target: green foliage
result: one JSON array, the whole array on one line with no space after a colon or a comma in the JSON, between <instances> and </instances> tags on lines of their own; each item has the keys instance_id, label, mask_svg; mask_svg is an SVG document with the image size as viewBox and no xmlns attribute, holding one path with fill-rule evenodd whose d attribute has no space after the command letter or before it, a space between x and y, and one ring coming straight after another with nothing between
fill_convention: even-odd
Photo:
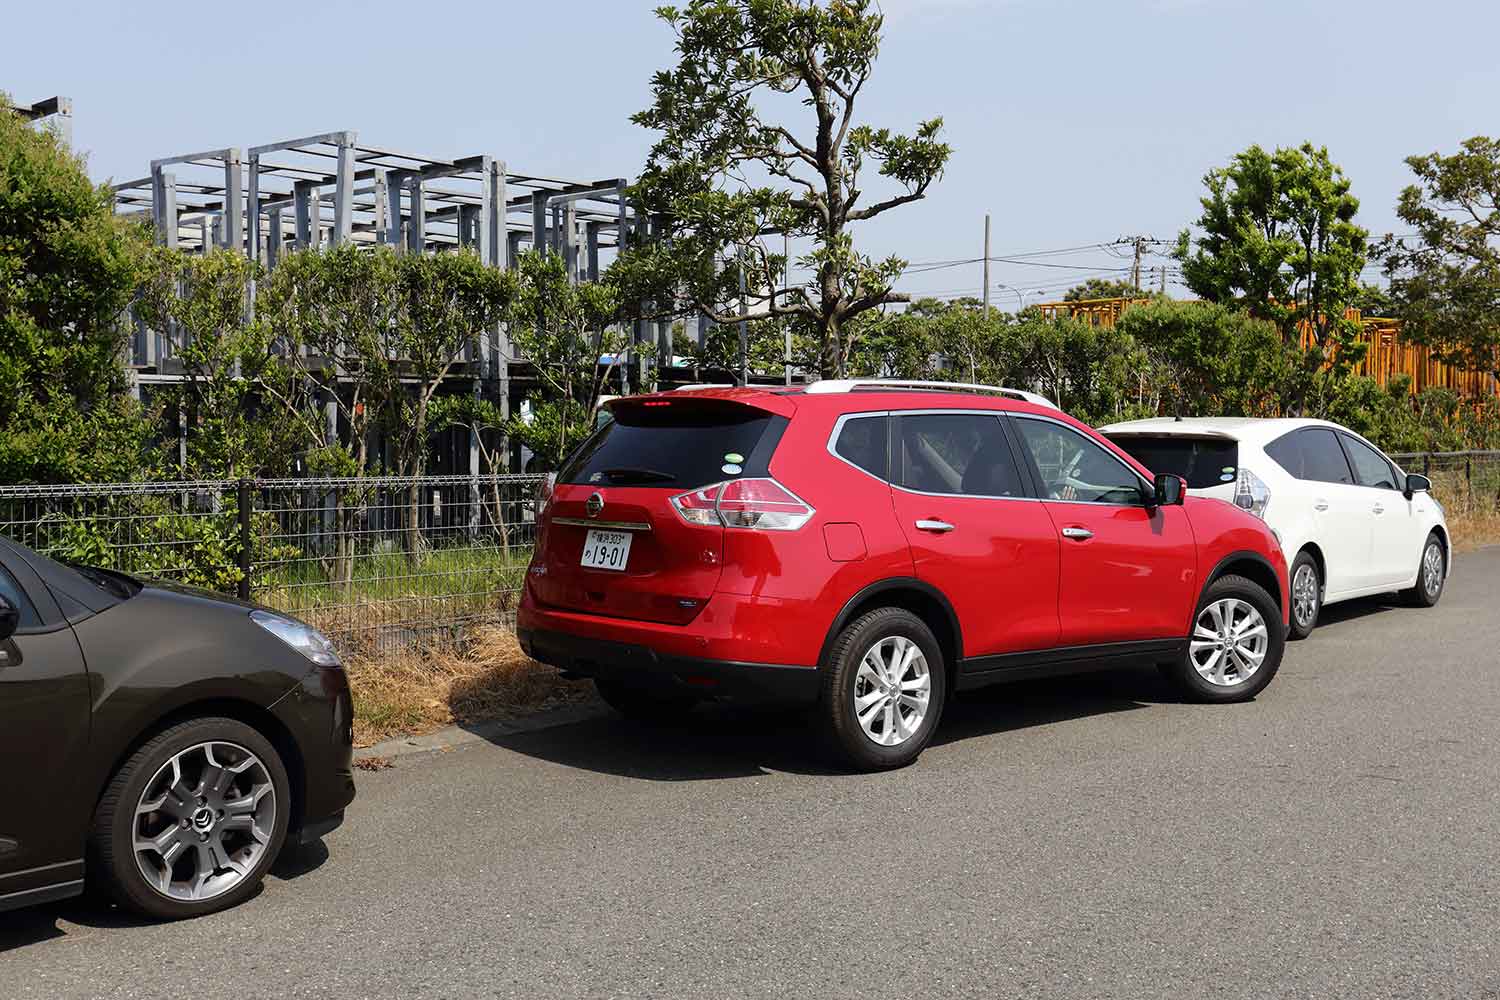
<instances>
[{"instance_id":1,"label":"green foliage","mask_svg":"<svg viewBox=\"0 0 1500 1000\"><path fill-rule=\"evenodd\" d=\"M239 567L240 538L235 497L227 497L221 510L210 513L182 513L168 496L149 496L126 496L106 502L86 516L45 521L38 528L39 539L50 556L63 561L116 570L149 578L158 577L213 590L233 592L243 575Z\"/></svg>"},{"instance_id":2,"label":"green foliage","mask_svg":"<svg viewBox=\"0 0 1500 1000\"><path fill-rule=\"evenodd\" d=\"M1218 303L1180 302L1162 299L1125 310L1118 322L1118 329L1144 349L1163 411L1184 416L1278 416L1282 398L1295 396L1302 387L1295 384L1304 371L1297 349L1285 341L1272 323Z\"/></svg>"},{"instance_id":3,"label":"green foliage","mask_svg":"<svg viewBox=\"0 0 1500 1000\"><path fill-rule=\"evenodd\" d=\"M1389 235L1380 246L1405 339L1432 347L1442 360L1469 369L1491 372L1500 379L1500 210L1500 141L1481 136L1464 141L1459 152L1446 156L1434 153L1405 160L1419 181L1401 191L1396 212L1403 223L1417 230L1414 247Z\"/></svg>"},{"instance_id":4,"label":"green foliage","mask_svg":"<svg viewBox=\"0 0 1500 1000\"><path fill-rule=\"evenodd\" d=\"M1326 149L1306 144L1269 153L1256 144L1236 155L1228 166L1210 171L1203 179L1208 192L1202 199L1196 244L1184 229L1175 252L1188 287L1208 301L1242 307L1255 317L1273 321L1287 340L1298 344L1302 325L1312 330L1314 345L1302 362L1310 377L1332 363L1325 380L1341 378L1362 355L1357 325L1344 316L1359 295L1359 276L1365 263L1367 232L1353 221L1359 206L1341 169L1331 161ZM1289 401L1297 410L1309 407L1307 396ZM1308 391L1320 381L1311 377L1298 380Z\"/></svg>"},{"instance_id":5,"label":"green foliage","mask_svg":"<svg viewBox=\"0 0 1500 1000\"><path fill-rule=\"evenodd\" d=\"M1022 380L1019 385L1034 384L1055 403L1080 419L1096 423L1136 416L1138 408L1131 403L1141 395L1132 375L1141 362L1139 349L1130 336L1117 328L1098 327L1071 317L1046 318L1035 312L1023 313L1016 325Z\"/></svg>"},{"instance_id":6,"label":"green foliage","mask_svg":"<svg viewBox=\"0 0 1500 1000\"><path fill-rule=\"evenodd\" d=\"M516 292L514 275L484 264L475 252L464 249L436 254L408 254L395 257L395 289L394 338L397 354L403 361L403 375L416 381L415 393L396 392L388 395L386 431L395 439L402 475L421 476L426 470L429 428L428 411L431 401L471 340L477 340L499 323Z\"/></svg>"},{"instance_id":7,"label":"green foliage","mask_svg":"<svg viewBox=\"0 0 1500 1000\"><path fill-rule=\"evenodd\" d=\"M1135 287L1131 282L1112 279L1091 278L1081 284L1070 288L1063 297L1063 301L1079 301L1120 298L1137 298L1143 295L1142 290Z\"/></svg>"},{"instance_id":8,"label":"green foliage","mask_svg":"<svg viewBox=\"0 0 1500 1000\"><path fill-rule=\"evenodd\" d=\"M1368 283L1361 283L1354 299L1351 305L1360 311L1362 319L1381 318L1395 318L1397 314L1397 306L1387 289Z\"/></svg>"},{"instance_id":9,"label":"green foliage","mask_svg":"<svg viewBox=\"0 0 1500 1000\"><path fill-rule=\"evenodd\" d=\"M530 392L531 420L513 417L505 428L536 454L540 468L553 469L592 428L592 414L611 372L633 349L619 331L608 328L621 312L619 292L609 283L571 282L561 255L524 252L517 262L518 287L506 315L517 352L535 366L540 391ZM615 360L602 368L598 360L607 354Z\"/></svg>"},{"instance_id":10,"label":"green foliage","mask_svg":"<svg viewBox=\"0 0 1500 1000\"><path fill-rule=\"evenodd\" d=\"M267 411L265 397L292 398L301 387L291 368L273 350L269 325L248 315L249 284L261 276L260 267L233 250L217 250L197 256L160 246L153 250L137 302L137 313L149 326L164 333L173 345L173 357L184 367L185 380L164 393L175 405L180 418L188 421L186 465L179 472L187 478L225 478L288 474L294 458L309 446L323 444L315 417L307 405L292 405L279 412Z\"/></svg>"},{"instance_id":11,"label":"green foliage","mask_svg":"<svg viewBox=\"0 0 1500 1000\"><path fill-rule=\"evenodd\" d=\"M323 475L362 475L368 466L368 433L377 416L392 409L392 399L403 393L396 364L399 306L398 255L391 247L362 248L348 242L328 249L309 249L286 254L258 290L257 309L261 318L275 333L287 357L307 356L307 374L322 390L321 398L334 402L348 431L348 444L327 437L326 421L312 420L318 449L309 456L309 471ZM308 401L304 392L289 391L272 396L294 419L302 419Z\"/></svg>"},{"instance_id":12,"label":"green foliage","mask_svg":"<svg viewBox=\"0 0 1500 1000\"><path fill-rule=\"evenodd\" d=\"M794 320L819 344L819 371L829 376L845 369L857 330L853 319L888 302L906 300L891 287L906 265L899 257L876 260L854 247L853 225L924 197L952 155L937 118L920 123L909 135L855 122L855 106L877 60L884 19L872 0L693 0L683 8L663 7L656 12L676 33L677 66L654 75L652 106L633 117L637 124L660 133L633 196L651 217L663 220L653 237L626 250L610 271L628 303L648 302L647 312L675 313L680 300L724 323L735 322L742 273L752 312ZM806 285L781 287L787 261L764 243L767 232L809 241L812 249L798 262L813 273ZM900 190L881 201L865 198L867 166ZM795 120L788 114L800 106L808 117Z\"/></svg>"},{"instance_id":13,"label":"green foliage","mask_svg":"<svg viewBox=\"0 0 1500 1000\"><path fill-rule=\"evenodd\" d=\"M112 192L89 181L82 159L72 154L52 132L33 128L13 111L0 93L0 324L0 482L66 482L135 477L149 458L140 409L125 396L125 373L117 361L130 333L121 318L136 285L140 258L148 244L144 231L112 216Z\"/></svg>"},{"instance_id":14,"label":"green foliage","mask_svg":"<svg viewBox=\"0 0 1500 1000\"><path fill-rule=\"evenodd\" d=\"M1143 389L1136 375L1145 358L1129 335L1068 317L1049 318L1031 310L1018 317L993 310L987 319L979 304L971 301L945 303L925 299L903 314L872 319L853 358L855 374L1004 385L1038 390L1081 419L1101 421L1136 415L1144 405Z\"/></svg>"}]
</instances>

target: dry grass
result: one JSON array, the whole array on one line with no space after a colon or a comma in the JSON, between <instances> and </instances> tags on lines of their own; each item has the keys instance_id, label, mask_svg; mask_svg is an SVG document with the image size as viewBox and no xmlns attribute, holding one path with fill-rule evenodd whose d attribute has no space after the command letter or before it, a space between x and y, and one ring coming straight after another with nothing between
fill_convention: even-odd
<instances>
[{"instance_id":1,"label":"dry grass","mask_svg":"<svg viewBox=\"0 0 1500 1000\"><path fill-rule=\"evenodd\" d=\"M1475 464L1472 480L1465 476L1462 470L1432 471L1433 494L1443 504L1455 551L1462 552L1493 544L1500 544L1500 482L1497 478L1495 465L1482 466Z\"/></svg>"},{"instance_id":2,"label":"dry grass","mask_svg":"<svg viewBox=\"0 0 1500 1000\"><path fill-rule=\"evenodd\" d=\"M361 748L391 737L424 733L451 723L465 723L526 714L592 697L592 686L586 682L563 680L556 669L532 661L522 653L513 634L503 627L487 626L476 629L461 649L442 648L353 658L347 667L355 701L355 742Z\"/></svg>"},{"instance_id":3,"label":"dry grass","mask_svg":"<svg viewBox=\"0 0 1500 1000\"><path fill-rule=\"evenodd\" d=\"M1484 546L1500 544L1500 511L1469 511L1459 510L1449 512L1448 523L1453 539L1454 550L1460 552L1473 550Z\"/></svg>"}]
</instances>

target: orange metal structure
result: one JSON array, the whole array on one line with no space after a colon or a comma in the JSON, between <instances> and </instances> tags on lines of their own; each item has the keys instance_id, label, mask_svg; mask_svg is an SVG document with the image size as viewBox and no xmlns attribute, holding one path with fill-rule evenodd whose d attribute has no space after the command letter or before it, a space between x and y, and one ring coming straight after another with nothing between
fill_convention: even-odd
<instances>
[{"instance_id":1,"label":"orange metal structure","mask_svg":"<svg viewBox=\"0 0 1500 1000\"><path fill-rule=\"evenodd\" d=\"M1467 370L1435 360L1427 348L1402 342L1399 336L1400 320L1380 318L1362 319L1358 310L1350 309L1345 317L1361 324L1361 338L1368 348L1365 357L1354 369L1357 374L1370 376L1383 386L1395 375L1404 374L1412 377L1411 387L1414 394L1432 387L1447 388L1466 398L1500 396L1500 383L1488 372ZM1108 298L1044 303L1034 306L1046 317L1070 316L1088 321L1091 325L1112 328L1124 310L1133 305L1150 302L1150 298ZM1312 345L1312 330L1304 328L1301 341L1304 347Z\"/></svg>"}]
</instances>

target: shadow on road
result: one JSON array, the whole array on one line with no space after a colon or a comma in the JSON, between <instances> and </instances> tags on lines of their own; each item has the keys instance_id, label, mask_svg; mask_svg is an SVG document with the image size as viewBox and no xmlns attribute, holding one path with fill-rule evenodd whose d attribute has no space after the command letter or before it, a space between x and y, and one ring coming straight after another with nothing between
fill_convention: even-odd
<instances>
[{"instance_id":1,"label":"shadow on road","mask_svg":"<svg viewBox=\"0 0 1500 1000\"><path fill-rule=\"evenodd\" d=\"M1321 609L1315 630L1312 637L1316 638L1317 630L1349 622L1353 622L1368 616L1407 607L1397 593L1343 601Z\"/></svg>"},{"instance_id":2,"label":"shadow on road","mask_svg":"<svg viewBox=\"0 0 1500 1000\"><path fill-rule=\"evenodd\" d=\"M0 913L0 954L21 947L66 936L69 932L65 924L90 928L113 929L147 926L153 923L92 895L87 895L41 906ZM321 840L305 846L286 848L271 868L268 877L280 880L292 880L317 869L329 858L329 851Z\"/></svg>"},{"instance_id":3,"label":"shadow on road","mask_svg":"<svg viewBox=\"0 0 1500 1000\"><path fill-rule=\"evenodd\" d=\"M601 773L652 781L692 781L757 776L772 772L824 775L849 774L848 768L819 738L816 718L810 710L783 707L718 704L700 707L672 725L643 724L612 715L528 733L485 735L490 743L534 758ZM1174 701L1178 698L1153 669L1045 679L992 687L951 699L933 743L937 745L1092 716L1144 708L1150 704Z\"/></svg>"}]
</instances>

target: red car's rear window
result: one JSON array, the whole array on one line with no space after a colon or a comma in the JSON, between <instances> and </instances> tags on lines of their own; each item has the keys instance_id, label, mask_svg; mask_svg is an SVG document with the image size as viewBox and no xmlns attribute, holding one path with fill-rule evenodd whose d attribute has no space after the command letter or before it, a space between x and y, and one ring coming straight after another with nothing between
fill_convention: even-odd
<instances>
[{"instance_id":1,"label":"red car's rear window","mask_svg":"<svg viewBox=\"0 0 1500 1000\"><path fill-rule=\"evenodd\" d=\"M613 420L595 432L561 469L558 481L565 484L627 485L685 490L735 477L763 475L787 419L741 403L712 399L689 399L666 401L653 399L614 405Z\"/></svg>"}]
</instances>

